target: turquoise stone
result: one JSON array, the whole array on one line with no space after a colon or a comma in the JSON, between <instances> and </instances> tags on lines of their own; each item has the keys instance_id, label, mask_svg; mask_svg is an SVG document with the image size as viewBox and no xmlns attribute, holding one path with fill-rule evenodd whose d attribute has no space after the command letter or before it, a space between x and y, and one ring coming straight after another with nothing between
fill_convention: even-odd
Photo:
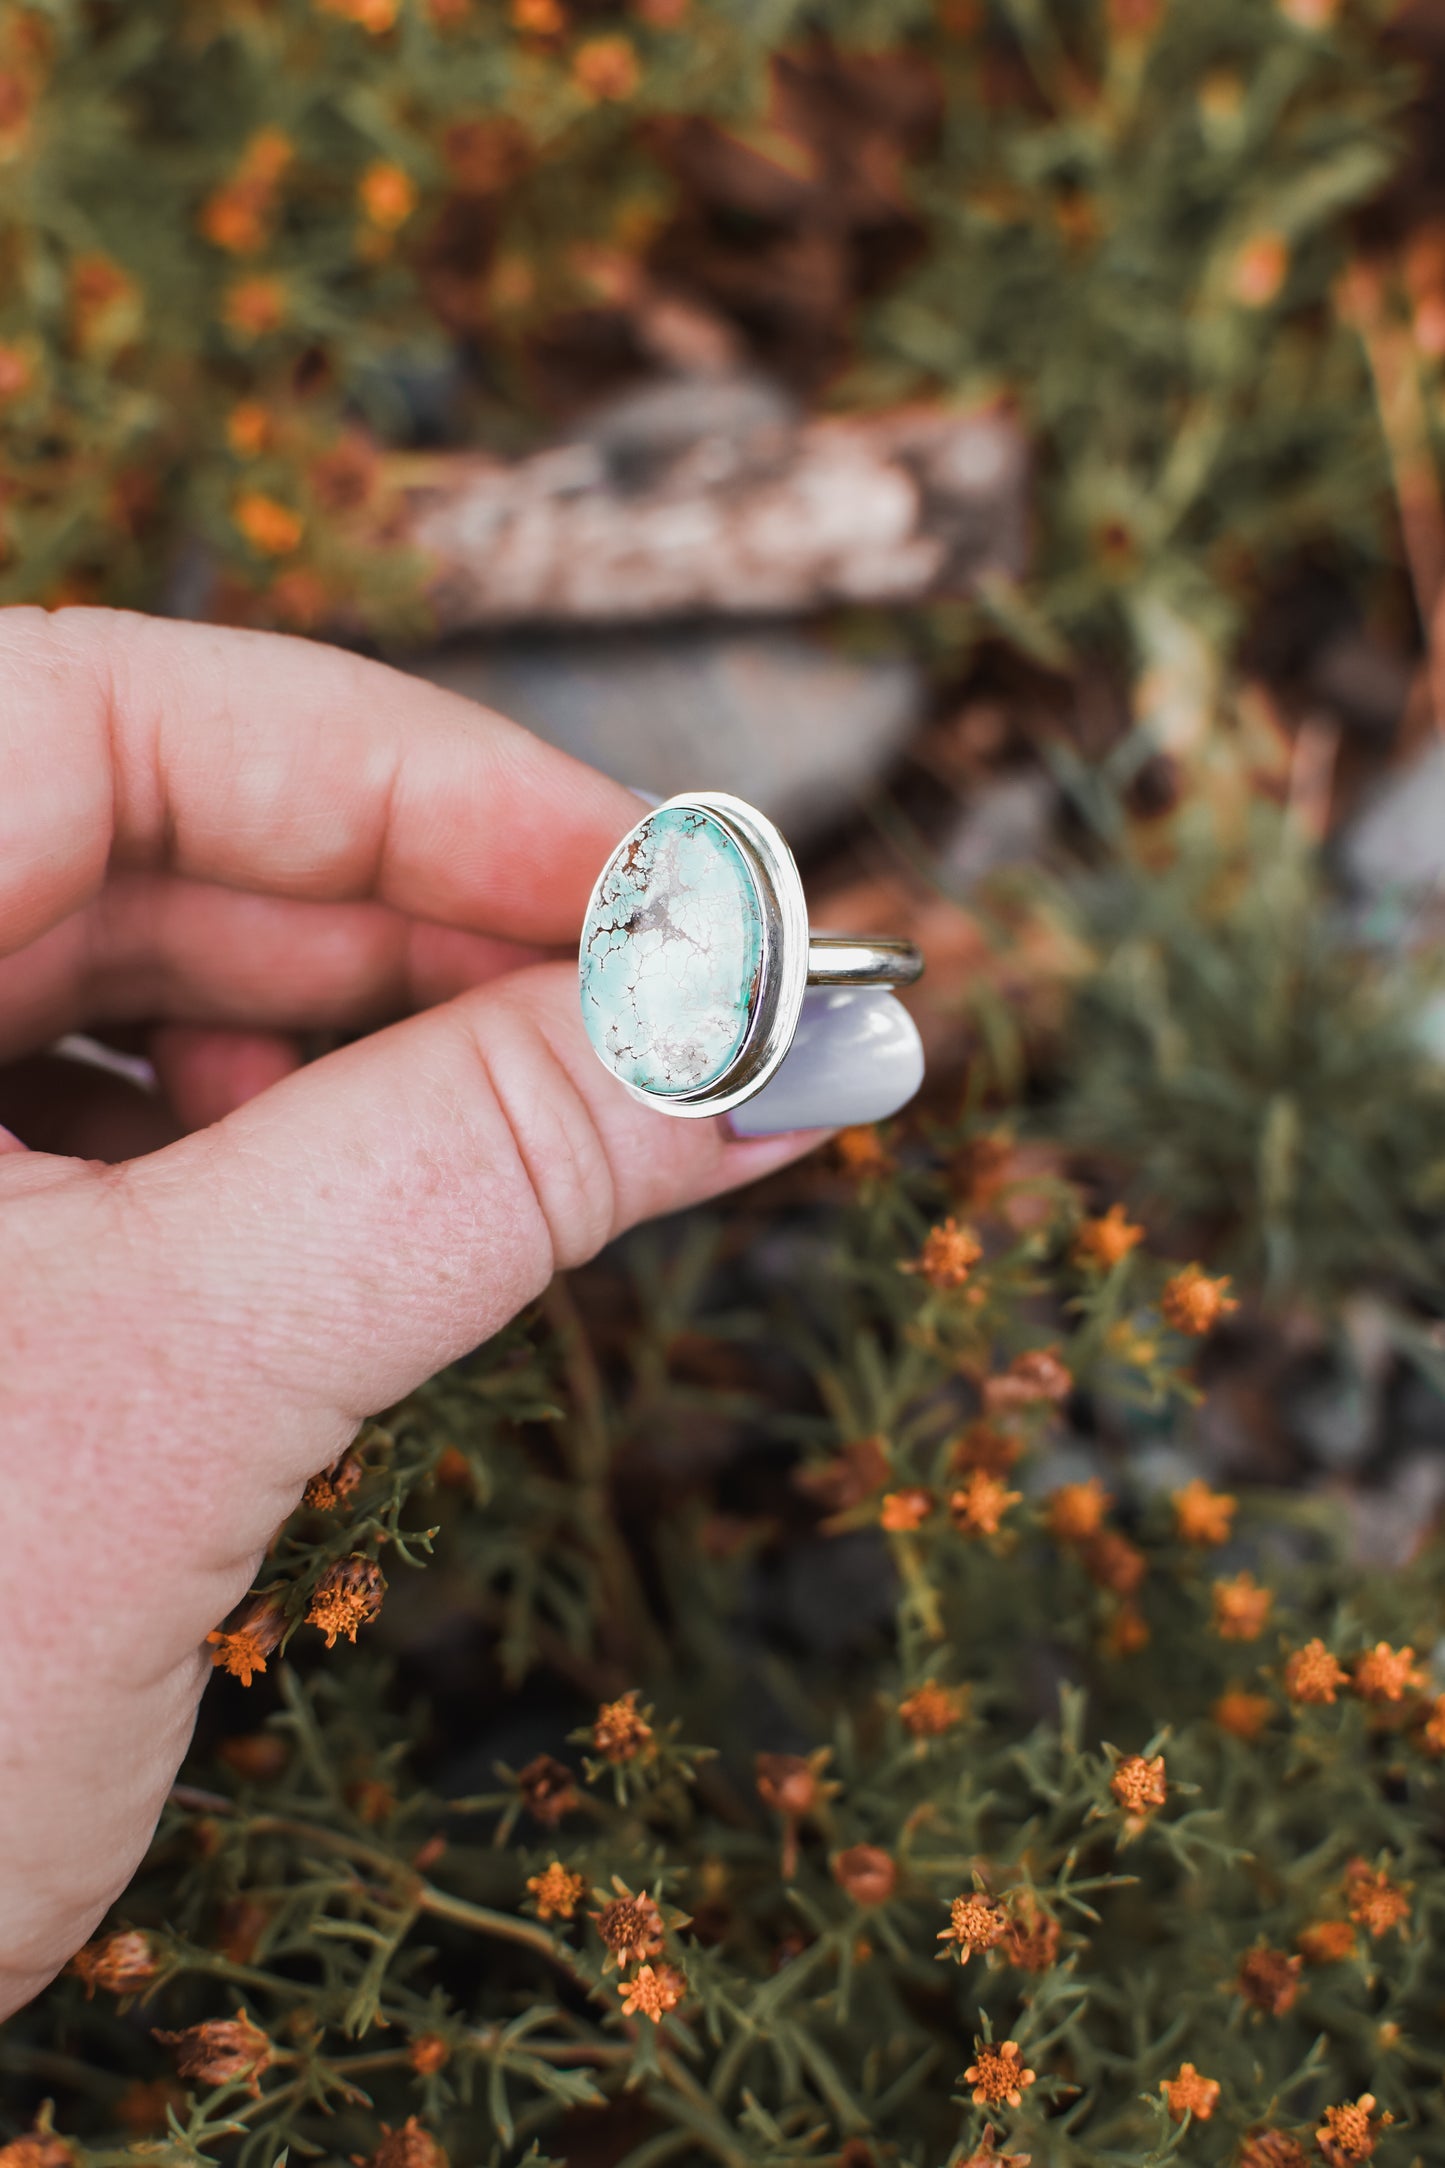
<instances>
[{"instance_id":1,"label":"turquoise stone","mask_svg":"<svg viewBox=\"0 0 1445 2168\"><path fill-rule=\"evenodd\" d=\"M634 829L605 872L584 928L580 957L582 1011L588 1034L605 1064L624 1081L655 1094L674 1095L704 1088L726 1072L746 1037L757 995L763 944L763 922L759 896L741 851L718 822L699 808L662 808Z\"/></svg>"}]
</instances>

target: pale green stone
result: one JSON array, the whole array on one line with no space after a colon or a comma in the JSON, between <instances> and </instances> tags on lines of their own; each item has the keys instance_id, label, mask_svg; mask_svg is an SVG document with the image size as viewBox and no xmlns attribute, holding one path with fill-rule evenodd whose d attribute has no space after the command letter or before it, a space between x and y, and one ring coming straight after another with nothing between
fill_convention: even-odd
<instances>
[{"instance_id":1,"label":"pale green stone","mask_svg":"<svg viewBox=\"0 0 1445 2168\"><path fill-rule=\"evenodd\" d=\"M583 1019L592 1042L608 1067L628 1083L663 1096L695 1091L723 1075L746 1037L757 994L764 932L759 898L743 856L719 823L698 809L663 808L639 825L607 870L583 932L580 960Z\"/></svg>"}]
</instances>

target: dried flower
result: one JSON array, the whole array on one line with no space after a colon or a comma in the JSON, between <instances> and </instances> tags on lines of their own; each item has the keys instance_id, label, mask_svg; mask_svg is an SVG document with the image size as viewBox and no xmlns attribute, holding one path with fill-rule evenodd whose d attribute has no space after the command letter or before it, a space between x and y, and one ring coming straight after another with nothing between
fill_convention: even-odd
<instances>
[{"instance_id":1,"label":"dried flower","mask_svg":"<svg viewBox=\"0 0 1445 2168\"><path fill-rule=\"evenodd\" d=\"M411 2116L400 2129L393 2131L383 2123L383 2139L364 2168L450 2168L448 2156L438 2141L422 2128L416 2117Z\"/></svg>"},{"instance_id":2,"label":"dried flower","mask_svg":"<svg viewBox=\"0 0 1445 2168\"><path fill-rule=\"evenodd\" d=\"M582 1875L570 1871L561 1863L554 1860L541 1874L528 1878L526 1887L535 1899L538 1918L545 1921L556 1917L570 1922L586 1893L586 1881Z\"/></svg>"},{"instance_id":3,"label":"dried flower","mask_svg":"<svg viewBox=\"0 0 1445 2168\"><path fill-rule=\"evenodd\" d=\"M0 2147L0 2168L75 2168L76 2154L68 2142L54 2133L36 2130Z\"/></svg>"},{"instance_id":4,"label":"dried flower","mask_svg":"<svg viewBox=\"0 0 1445 2168\"><path fill-rule=\"evenodd\" d=\"M614 1874L613 1886L617 1896L603 1905L602 1910L587 1915L595 1922L600 1937L610 1954L604 1965L604 1971L641 1962L660 1954L664 1946L664 1928L661 1914L654 1900L646 1894L636 1895Z\"/></svg>"},{"instance_id":5,"label":"dried flower","mask_svg":"<svg viewBox=\"0 0 1445 2168\"><path fill-rule=\"evenodd\" d=\"M899 1703L898 1714L905 1729L916 1739L943 1736L961 1722L966 1712L968 1699L966 1689L959 1687L945 1687L930 1679L922 1683Z\"/></svg>"},{"instance_id":6,"label":"dried flower","mask_svg":"<svg viewBox=\"0 0 1445 2168\"><path fill-rule=\"evenodd\" d=\"M1297 1946L1308 1964L1319 1965L1341 1962L1353 1956L1357 1948L1357 1936L1354 1926L1347 1920L1329 1919L1309 1924L1296 1936Z\"/></svg>"},{"instance_id":7,"label":"dried flower","mask_svg":"<svg viewBox=\"0 0 1445 2168\"><path fill-rule=\"evenodd\" d=\"M304 532L304 522L296 511L263 492L249 490L237 498L232 515L235 526L258 553L269 556L286 555L298 548Z\"/></svg>"},{"instance_id":8,"label":"dried flower","mask_svg":"<svg viewBox=\"0 0 1445 2168\"><path fill-rule=\"evenodd\" d=\"M213 2087L246 2080L253 2095L259 2097L259 2078L272 2059L272 2045L266 2034L251 2021L242 2008L233 2020L209 2020L178 2031L153 2030L153 2038L172 2047L178 2075Z\"/></svg>"},{"instance_id":9,"label":"dried flower","mask_svg":"<svg viewBox=\"0 0 1445 2168\"><path fill-rule=\"evenodd\" d=\"M524 1805L532 1817L546 1828L555 1827L579 1802L572 1771L551 1756L541 1753L519 1772L516 1783Z\"/></svg>"},{"instance_id":10,"label":"dried flower","mask_svg":"<svg viewBox=\"0 0 1445 2168\"><path fill-rule=\"evenodd\" d=\"M1285 1690L1292 1701L1303 1704L1334 1704L1338 1688L1346 1682L1347 1674L1319 1638L1315 1638L1289 1656L1284 1669Z\"/></svg>"},{"instance_id":11,"label":"dried flower","mask_svg":"<svg viewBox=\"0 0 1445 2168\"><path fill-rule=\"evenodd\" d=\"M887 1851L875 1845L857 1844L837 1854L831 1863L834 1878L849 1897L858 1905L869 1906L886 1902L893 1894L898 1882L898 1871L895 1861Z\"/></svg>"},{"instance_id":12,"label":"dried flower","mask_svg":"<svg viewBox=\"0 0 1445 2168\"><path fill-rule=\"evenodd\" d=\"M1179 1332L1194 1337L1206 1336L1222 1317L1238 1308L1238 1302L1227 1293L1231 1283L1229 1277L1210 1278L1198 1264L1190 1264L1171 1276L1162 1290L1159 1307L1167 1323Z\"/></svg>"},{"instance_id":13,"label":"dried flower","mask_svg":"<svg viewBox=\"0 0 1445 2168\"><path fill-rule=\"evenodd\" d=\"M1357 1857L1349 1862L1346 1871L1344 1895L1350 1918L1377 1939L1393 1929L1402 1929L1410 1911L1409 1898L1404 1889L1392 1882L1384 1869L1372 1869L1364 1859Z\"/></svg>"},{"instance_id":14,"label":"dried flower","mask_svg":"<svg viewBox=\"0 0 1445 2168\"><path fill-rule=\"evenodd\" d=\"M1261 2129L1248 2134L1243 2143L1238 2162L1238 2168L1307 2168L1307 2156L1300 2142L1286 2133L1268 2129Z\"/></svg>"},{"instance_id":15,"label":"dried flower","mask_svg":"<svg viewBox=\"0 0 1445 2168\"><path fill-rule=\"evenodd\" d=\"M758 1793L764 1804L787 1816L800 1817L812 1813L838 1786L823 1782L822 1772L831 1756L830 1750L823 1749L806 1758L794 1755L759 1753L756 1758L756 1781Z\"/></svg>"},{"instance_id":16,"label":"dried flower","mask_svg":"<svg viewBox=\"0 0 1445 2168\"><path fill-rule=\"evenodd\" d=\"M239 457L252 458L265 450L271 438L272 420L267 408L257 400L241 400L231 409L226 422L226 435L229 446Z\"/></svg>"},{"instance_id":17,"label":"dried flower","mask_svg":"<svg viewBox=\"0 0 1445 2168\"><path fill-rule=\"evenodd\" d=\"M372 225L385 232L397 231L412 216L418 199L416 185L403 168L390 161L375 161L367 167L360 180L358 193L365 216Z\"/></svg>"},{"instance_id":18,"label":"dried flower","mask_svg":"<svg viewBox=\"0 0 1445 2168\"><path fill-rule=\"evenodd\" d=\"M1221 1639L1248 1642L1258 1639L1268 1622L1273 1602L1272 1591L1258 1585L1251 1573L1245 1571L1230 1579L1215 1580L1212 1592L1213 1628Z\"/></svg>"},{"instance_id":19,"label":"dried flower","mask_svg":"<svg viewBox=\"0 0 1445 2168\"><path fill-rule=\"evenodd\" d=\"M1103 1642L1104 1649L1112 1656L1125 1657L1135 1654L1149 1645L1151 1634L1147 1620L1136 1606L1126 1602L1119 1605L1108 1623Z\"/></svg>"},{"instance_id":20,"label":"dried flower","mask_svg":"<svg viewBox=\"0 0 1445 2168\"><path fill-rule=\"evenodd\" d=\"M1024 1450L1024 1440L1015 1432L978 1419L969 1425L954 1442L950 1450L948 1464L951 1472L963 1474L975 1468L1001 1475L1007 1473L1019 1459Z\"/></svg>"},{"instance_id":21,"label":"dried flower","mask_svg":"<svg viewBox=\"0 0 1445 2168\"><path fill-rule=\"evenodd\" d=\"M1285 2015L1298 1997L1299 1977L1305 1959L1300 1955L1289 1956L1262 1943L1247 1953L1241 1963L1237 1977L1237 1993L1250 2005L1273 2016Z\"/></svg>"},{"instance_id":22,"label":"dried flower","mask_svg":"<svg viewBox=\"0 0 1445 2168\"><path fill-rule=\"evenodd\" d=\"M243 1686L250 1686L253 1676L266 1671L267 1659L280 1643L285 1627L285 1612L279 1597L266 1596L247 1599L231 1628L212 1630L205 1639L213 1649L212 1664L240 1679Z\"/></svg>"},{"instance_id":23,"label":"dried flower","mask_svg":"<svg viewBox=\"0 0 1445 2168\"><path fill-rule=\"evenodd\" d=\"M31 384L33 373L30 359L20 346L0 341L0 401L12 399L24 393Z\"/></svg>"},{"instance_id":24,"label":"dried flower","mask_svg":"<svg viewBox=\"0 0 1445 2168\"><path fill-rule=\"evenodd\" d=\"M1330 2168L1347 2168L1347 2164L1363 2161L1373 2155L1378 2139L1377 2123L1382 2128L1393 2119L1387 2115L1376 2119L1374 2113L1376 2102L1374 2094L1364 2093L1354 2102L1327 2108L1324 2112L1324 2121L1315 2134L1320 2151Z\"/></svg>"},{"instance_id":25,"label":"dried flower","mask_svg":"<svg viewBox=\"0 0 1445 2168\"><path fill-rule=\"evenodd\" d=\"M1289 269L1290 257L1288 245L1283 236L1275 232L1266 232L1248 238L1237 251L1230 272L1230 290L1235 300L1250 308L1264 308L1276 299L1284 284Z\"/></svg>"},{"instance_id":26,"label":"dried flower","mask_svg":"<svg viewBox=\"0 0 1445 2168\"><path fill-rule=\"evenodd\" d=\"M950 1923L936 1938L948 1946L938 1954L944 1958L954 1958L961 1964L967 1963L975 1953L989 1951L1003 1940L1008 1929L1008 1922L1001 1906L982 1894L976 1892L959 1895L950 1902Z\"/></svg>"},{"instance_id":27,"label":"dried flower","mask_svg":"<svg viewBox=\"0 0 1445 2168\"><path fill-rule=\"evenodd\" d=\"M663 2016L679 2004L686 1992L686 1977L679 1969L669 1964L658 1965L644 1964L632 1980L620 1982L617 1991L622 2000L623 2014L627 2016L642 2015L659 2025Z\"/></svg>"},{"instance_id":28,"label":"dried flower","mask_svg":"<svg viewBox=\"0 0 1445 2168\"><path fill-rule=\"evenodd\" d=\"M1181 2122L1188 2113L1200 2121L1209 2121L1221 2091L1219 2082L1201 2075L1191 2062L1183 2062L1175 2079L1163 2081L1162 2085L1171 2118Z\"/></svg>"},{"instance_id":29,"label":"dried flower","mask_svg":"<svg viewBox=\"0 0 1445 2168\"><path fill-rule=\"evenodd\" d=\"M936 1290L947 1291L962 1287L967 1281L973 1267L983 1255L982 1245L971 1228L960 1225L950 1216L929 1231L917 1259L900 1265L900 1271L922 1275Z\"/></svg>"},{"instance_id":30,"label":"dried flower","mask_svg":"<svg viewBox=\"0 0 1445 2168\"><path fill-rule=\"evenodd\" d=\"M833 1139L833 1148L842 1170L861 1181L884 1178L894 1171L896 1163L884 1146L876 1125L856 1125L842 1129Z\"/></svg>"},{"instance_id":31,"label":"dried flower","mask_svg":"<svg viewBox=\"0 0 1445 2168\"><path fill-rule=\"evenodd\" d=\"M222 1740L216 1750L219 1759L247 1782L271 1782L284 1771L290 1758L290 1750L286 1740L278 1732L258 1731Z\"/></svg>"},{"instance_id":32,"label":"dried flower","mask_svg":"<svg viewBox=\"0 0 1445 2168\"><path fill-rule=\"evenodd\" d=\"M258 275L241 279L228 288L222 307L222 319L231 330L248 339L263 337L278 330L287 319L288 301L285 287L281 280L271 275Z\"/></svg>"},{"instance_id":33,"label":"dried flower","mask_svg":"<svg viewBox=\"0 0 1445 2168\"><path fill-rule=\"evenodd\" d=\"M1021 2066L1019 2046L1014 2040L1007 2040L997 2046L975 2040L976 2061L964 2072L965 2081L973 2087L972 2099L976 2105L1008 2105L1016 2108L1021 2105L1022 2092L1036 2081L1036 2072Z\"/></svg>"},{"instance_id":34,"label":"dried flower","mask_svg":"<svg viewBox=\"0 0 1445 2168\"><path fill-rule=\"evenodd\" d=\"M112 1933L80 1950L71 1961L71 1967L85 1984L87 2001L97 1986L119 1995L134 1993L150 1984L159 1972L159 1961L149 1937L141 1932L132 1930Z\"/></svg>"},{"instance_id":35,"label":"dried flower","mask_svg":"<svg viewBox=\"0 0 1445 2168\"><path fill-rule=\"evenodd\" d=\"M1201 1479L1195 1479L1171 1495L1178 1541L1200 1547L1215 1547L1228 1541L1234 1516L1237 1510L1237 1499L1227 1494L1214 1492Z\"/></svg>"},{"instance_id":36,"label":"dried flower","mask_svg":"<svg viewBox=\"0 0 1445 2168\"><path fill-rule=\"evenodd\" d=\"M593 1726L592 1741L595 1748L608 1762L619 1764L650 1756L655 1752L652 1728L637 1710L638 1691L633 1689L618 1700L600 1706Z\"/></svg>"},{"instance_id":37,"label":"dried flower","mask_svg":"<svg viewBox=\"0 0 1445 2168\"><path fill-rule=\"evenodd\" d=\"M342 1634L354 1644L359 1627L378 1616L387 1584L377 1562L355 1553L328 1568L314 1588L305 1623L317 1626L324 1634L328 1650Z\"/></svg>"},{"instance_id":38,"label":"dried flower","mask_svg":"<svg viewBox=\"0 0 1445 2168\"><path fill-rule=\"evenodd\" d=\"M1009 1490L1003 1480L983 1470L974 1470L949 1498L949 1510L955 1526L961 1533L971 1535L991 1535L996 1533L1006 1512L1021 1500L1021 1493Z\"/></svg>"},{"instance_id":39,"label":"dried flower","mask_svg":"<svg viewBox=\"0 0 1445 2168\"><path fill-rule=\"evenodd\" d=\"M414 2073L423 2076L437 2074L449 2060L450 2052L448 2044L440 2035L428 2033L414 2036L408 2049L408 2062Z\"/></svg>"},{"instance_id":40,"label":"dried flower","mask_svg":"<svg viewBox=\"0 0 1445 2168\"><path fill-rule=\"evenodd\" d=\"M1091 1477L1085 1481L1063 1485L1050 1494L1046 1503L1045 1520L1050 1533L1060 1542L1075 1543L1085 1542L1099 1533L1112 1500L1111 1495L1099 1478Z\"/></svg>"},{"instance_id":41,"label":"dried flower","mask_svg":"<svg viewBox=\"0 0 1445 2168\"><path fill-rule=\"evenodd\" d=\"M1445 1754L1445 1693L1434 1698L1428 1714L1417 1735L1419 1744L1423 1750L1432 1755Z\"/></svg>"},{"instance_id":42,"label":"dried flower","mask_svg":"<svg viewBox=\"0 0 1445 2168\"><path fill-rule=\"evenodd\" d=\"M216 1947L234 1964L251 1964L273 1915L269 1906L238 1895L222 1905L218 1913L215 1935Z\"/></svg>"},{"instance_id":43,"label":"dried flower","mask_svg":"<svg viewBox=\"0 0 1445 2168\"><path fill-rule=\"evenodd\" d=\"M1082 1546L1080 1554L1086 1572L1097 1585L1123 1597L1135 1594L1147 1574L1147 1560L1141 1550L1117 1531L1105 1529Z\"/></svg>"},{"instance_id":44,"label":"dried flower","mask_svg":"<svg viewBox=\"0 0 1445 2168\"><path fill-rule=\"evenodd\" d=\"M874 1436L852 1441L825 1462L794 1471L793 1486L833 1515L849 1512L861 1504L887 1481L891 1468L882 1438Z\"/></svg>"},{"instance_id":45,"label":"dried flower","mask_svg":"<svg viewBox=\"0 0 1445 2168\"><path fill-rule=\"evenodd\" d=\"M1013 1893L1009 1900L1009 1917L1001 1945L1006 1961L1029 1974L1047 1971L1057 1960L1061 1934L1059 1922L1041 1904L1032 1890L1025 1889Z\"/></svg>"},{"instance_id":46,"label":"dried flower","mask_svg":"<svg viewBox=\"0 0 1445 2168\"><path fill-rule=\"evenodd\" d=\"M1044 1404L1057 1404L1067 1399L1075 1386L1072 1374L1052 1349L1025 1351L1014 1359L1005 1373L986 1379L982 1389L985 1409L990 1415L1012 1409Z\"/></svg>"},{"instance_id":47,"label":"dried flower","mask_svg":"<svg viewBox=\"0 0 1445 2168\"><path fill-rule=\"evenodd\" d=\"M390 30L395 25L402 0L317 0L317 4L323 12L335 15L379 36ZM399 2160L394 2164L388 2161L384 2168L403 2168ZM411 2163L406 2163L404 2168L411 2168Z\"/></svg>"},{"instance_id":48,"label":"dried flower","mask_svg":"<svg viewBox=\"0 0 1445 2168\"><path fill-rule=\"evenodd\" d=\"M886 1531L892 1533L905 1533L916 1529L932 1512L936 1502L932 1493L924 1488L915 1486L903 1490L886 1494L881 1501L879 1512L879 1524Z\"/></svg>"},{"instance_id":49,"label":"dried flower","mask_svg":"<svg viewBox=\"0 0 1445 2168\"><path fill-rule=\"evenodd\" d=\"M1354 1660L1353 1685L1363 1700L1399 1703L1407 1693L1420 1690L1425 1685L1425 1675L1415 1664L1413 1647L1396 1649L1382 1640Z\"/></svg>"},{"instance_id":50,"label":"dried flower","mask_svg":"<svg viewBox=\"0 0 1445 2168\"><path fill-rule=\"evenodd\" d=\"M1240 1688L1229 1688L1216 1699L1211 1712L1214 1721L1221 1729L1246 1742L1253 1742L1261 1736L1271 1716L1273 1705L1268 1696L1249 1692Z\"/></svg>"},{"instance_id":51,"label":"dried flower","mask_svg":"<svg viewBox=\"0 0 1445 2168\"><path fill-rule=\"evenodd\" d=\"M1142 1829L1151 1814L1166 1803L1167 1789L1164 1757L1160 1754L1150 1758L1136 1754L1121 1758L1110 1781L1110 1790L1115 1800L1126 1815L1128 1825L1133 1832Z\"/></svg>"},{"instance_id":52,"label":"dried flower","mask_svg":"<svg viewBox=\"0 0 1445 2168\"><path fill-rule=\"evenodd\" d=\"M978 2149L961 2164L961 2168L1031 2168L1033 2156L1025 2153L1003 2153L998 2150L994 2126L990 2123L985 2125Z\"/></svg>"},{"instance_id":53,"label":"dried flower","mask_svg":"<svg viewBox=\"0 0 1445 2168\"><path fill-rule=\"evenodd\" d=\"M1076 1234L1073 1248L1076 1258L1108 1270L1117 1265L1143 1240L1144 1229L1128 1220L1124 1206L1116 1201L1102 1217L1084 1220Z\"/></svg>"},{"instance_id":54,"label":"dried flower","mask_svg":"<svg viewBox=\"0 0 1445 2168\"><path fill-rule=\"evenodd\" d=\"M572 78L578 88L591 99L621 101L632 96L641 80L641 70L635 48L627 37L619 34L597 36L583 41L573 55Z\"/></svg>"}]
</instances>

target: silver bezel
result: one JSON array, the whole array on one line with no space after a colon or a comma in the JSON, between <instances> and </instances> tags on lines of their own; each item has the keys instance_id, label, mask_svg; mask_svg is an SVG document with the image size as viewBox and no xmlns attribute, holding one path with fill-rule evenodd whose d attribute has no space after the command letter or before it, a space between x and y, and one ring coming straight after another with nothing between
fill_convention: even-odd
<instances>
[{"instance_id":1,"label":"silver bezel","mask_svg":"<svg viewBox=\"0 0 1445 2168\"><path fill-rule=\"evenodd\" d=\"M606 1071L642 1105L681 1118L705 1118L726 1112L753 1097L776 1074L795 1037L807 984L809 935L807 907L800 874L786 842L774 824L746 802L723 792L684 792L659 803L635 827L666 809L698 810L716 821L739 850L759 901L762 929L758 990L747 1034L731 1063L716 1080L685 1094L654 1094L619 1077L594 1045L593 1052ZM594 885L584 924L583 941L603 883L635 828L609 856Z\"/></svg>"}]
</instances>

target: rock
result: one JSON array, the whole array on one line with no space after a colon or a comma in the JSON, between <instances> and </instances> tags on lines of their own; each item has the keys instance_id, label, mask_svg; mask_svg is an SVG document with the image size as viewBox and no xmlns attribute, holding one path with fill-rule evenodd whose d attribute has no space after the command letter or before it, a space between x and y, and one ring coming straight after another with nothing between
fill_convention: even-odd
<instances>
[{"instance_id":1,"label":"rock","mask_svg":"<svg viewBox=\"0 0 1445 2168\"><path fill-rule=\"evenodd\" d=\"M816 834L850 810L905 744L920 719L926 694L918 665L900 654L859 659L837 652L821 637L796 628L732 628L692 625L643 632L577 633L454 643L419 658L401 658L404 668L499 710L618 780L661 797L696 788L731 791L770 815L794 844Z\"/></svg>"}]
</instances>

